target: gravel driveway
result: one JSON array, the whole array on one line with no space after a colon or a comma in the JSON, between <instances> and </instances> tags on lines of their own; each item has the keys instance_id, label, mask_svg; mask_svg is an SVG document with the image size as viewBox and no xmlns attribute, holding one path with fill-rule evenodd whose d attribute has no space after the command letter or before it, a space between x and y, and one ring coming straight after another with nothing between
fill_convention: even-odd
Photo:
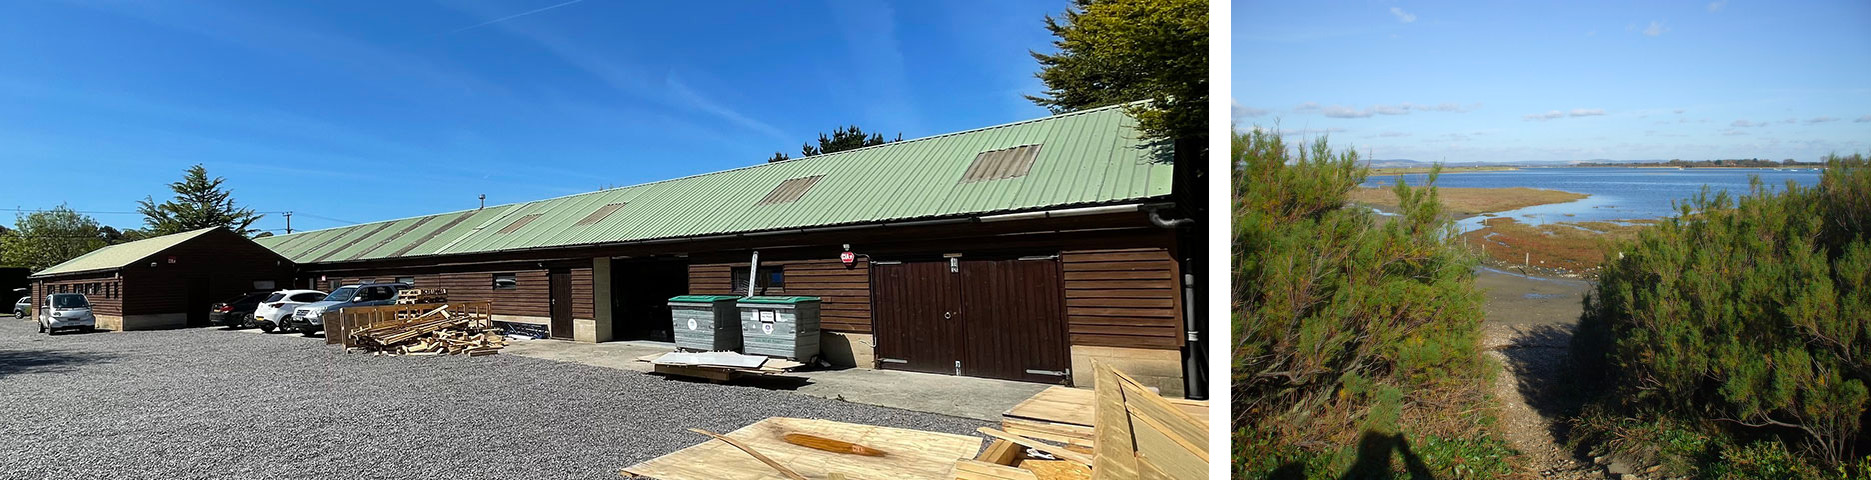
<instances>
[{"instance_id":1,"label":"gravel driveway","mask_svg":"<svg viewBox=\"0 0 1871 480\"><path fill-rule=\"evenodd\" d=\"M477 357L381 357L345 353L317 338L223 331L216 328L46 336L35 332L32 322L0 318L0 474L0 478L601 478L616 479L619 468L701 442L703 438L684 429L694 427L725 433L770 416L791 416L965 434L986 422L823 399L779 391L668 380L657 376L508 355Z\"/></svg>"}]
</instances>

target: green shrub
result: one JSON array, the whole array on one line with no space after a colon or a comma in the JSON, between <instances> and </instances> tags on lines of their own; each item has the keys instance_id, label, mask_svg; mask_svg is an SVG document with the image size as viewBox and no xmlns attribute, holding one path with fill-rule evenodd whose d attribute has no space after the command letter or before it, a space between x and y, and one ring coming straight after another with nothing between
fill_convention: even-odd
<instances>
[{"instance_id":1,"label":"green shrub","mask_svg":"<svg viewBox=\"0 0 1871 480\"><path fill-rule=\"evenodd\" d=\"M1324 138L1304 150L1289 150L1277 135L1257 130L1233 138L1232 390L1237 473L1246 476L1289 475L1297 467L1309 476L1365 468L1390 469L1390 455L1378 447L1390 446L1409 463L1410 439L1441 438L1433 449L1439 462L1422 462L1439 477L1464 478L1463 472L1494 472L1494 466L1464 464L1449 458L1491 441L1474 417L1437 412L1471 410L1486 376L1477 345L1481 298L1473 284L1473 259L1453 241L1453 227L1444 216L1433 188L1414 188L1400 183L1393 190L1401 200L1400 215L1383 222L1369 210L1347 205L1347 193L1367 177L1354 152L1333 153Z\"/></svg>"},{"instance_id":2,"label":"green shrub","mask_svg":"<svg viewBox=\"0 0 1871 480\"><path fill-rule=\"evenodd\" d=\"M1749 195L1702 194L1678 206L1680 215L1640 234L1635 240L1615 247L1594 291L1588 297L1573 351L1586 377L1603 387L1597 403L1608 410L1638 417L1696 419L1713 426L1707 430L1749 446L1725 453L1724 462L1744 476L1779 463L1775 447L1751 441L1792 442L1795 452L1834 467L1857 457L1856 446L1866 440L1864 425L1871 371L1871 272L1871 169L1862 155L1829 158L1819 186L1802 187L1790 182L1774 193L1756 179Z\"/></svg>"}]
</instances>

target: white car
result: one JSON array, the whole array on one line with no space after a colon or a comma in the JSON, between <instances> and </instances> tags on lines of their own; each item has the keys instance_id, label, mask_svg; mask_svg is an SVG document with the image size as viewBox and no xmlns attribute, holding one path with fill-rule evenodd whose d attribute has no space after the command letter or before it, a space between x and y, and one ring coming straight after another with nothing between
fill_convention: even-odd
<instances>
[{"instance_id":1,"label":"white car","mask_svg":"<svg viewBox=\"0 0 1871 480\"><path fill-rule=\"evenodd\" d=\"M291 316L298 307L307 304L320 301L327 297L327 293L315 290L281 290L270 295L259 304L253 315L252 323L265 332L270 332L282 325L287 318Z\"/></svg>"},{"instance_id":2,"label":"white car","mask_svg":"<svg viewBox=\"0 0 1871 480\"><path fill-rule=\"evenodd\" d=\"M75 293L55 293L47 296L45 306L37 315L40 332L50 335L60 329L74 328L89 331L94 330L96 321L91 305L83 294Z\"/></svg>"}]
</instances>

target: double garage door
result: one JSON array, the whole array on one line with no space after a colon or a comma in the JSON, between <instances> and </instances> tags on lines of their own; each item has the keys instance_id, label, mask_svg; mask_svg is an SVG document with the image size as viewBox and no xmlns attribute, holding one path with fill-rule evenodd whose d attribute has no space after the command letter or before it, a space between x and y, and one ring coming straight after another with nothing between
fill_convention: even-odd
<instances>
[{"instance_id":1,"label":"double garage door","mask_svg":"<svg viewBox=\"0 0 1871 480\"><path fill-rule=\"evenodd\" d=\"M872 272L876 352L881 368L1051 383L1065 383L1070 362L1060 266L1055 256L982 260L954 258L930 261L874 262Z\"/></svg>"}]
</instances>

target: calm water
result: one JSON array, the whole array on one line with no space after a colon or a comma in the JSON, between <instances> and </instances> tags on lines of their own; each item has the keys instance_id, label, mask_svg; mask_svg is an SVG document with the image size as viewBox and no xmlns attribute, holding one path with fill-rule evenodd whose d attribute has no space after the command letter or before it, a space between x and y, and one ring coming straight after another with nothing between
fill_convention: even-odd
<instances>
[{"instance_id":1,"label":"calm water","mask_svg":"<svg viewBox=\"0 0 1871 480\"><path fill-rule=\"evenodd\" d=\"M1713 191L1728 190L1732 196L1748 193L1750 176L1758 175L1769 189L1778 190L1789 180L1805 186L1816 185L1821 175L1816 170L1778 171L1768 168L1759 169L1713 168L1680 170L1644 168L1530 168L1512 171L1443 174L1438 178L1437 185L1444 187L1528 187L1590 194L1588 198L1572 202L1535 206L1496 214L1502 216L1511 216L1522 222L1535 224L1555 222L1600 221L1659 218L1676 215L1671 203L1693 197L1705 184ZM1371 176L1364 185L1378 187L1395 184L1398 175ZM1463 231L1475 229L1485 217L1473 217L1458 222ZM1410 185L1423 185L1427 180L1427 175L1401 175Z\"/></svg>"}]
</instances>

